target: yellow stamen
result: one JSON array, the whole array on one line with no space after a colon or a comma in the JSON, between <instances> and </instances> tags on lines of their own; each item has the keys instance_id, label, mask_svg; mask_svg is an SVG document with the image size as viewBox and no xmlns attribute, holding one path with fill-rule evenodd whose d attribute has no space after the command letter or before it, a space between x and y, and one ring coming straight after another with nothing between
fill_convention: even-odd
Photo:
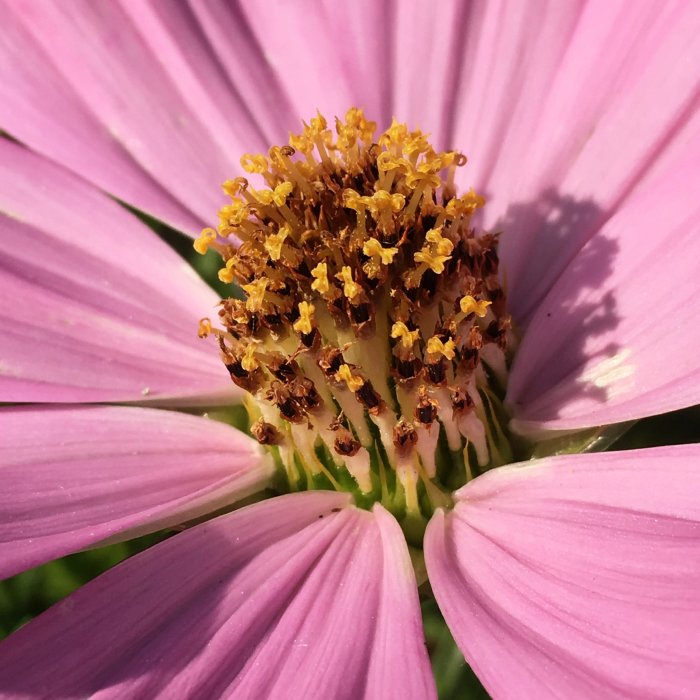
<instances>
[{"instance_id":1,"label":"yellow stamen","mask_svg":"<svg viewBox=\"0 0 700 700\"><path fill-rule=\"evenodd\" d=\"M260 366L255 356L255 346L251 344L246 349L243 357L241 361L241 366L245 371L250 372L255 370Z\"/></svg>"},{"instance_id":2,"label":"yellow stamen","mask_svg":"<svg viewBox=\"0 0 700 700\"><path fill-rule=\"evenodd\" d=\"M217 239L217 233L211 228L205 228L201 233L199 237L194 241L193 246L197 253L204 255L208 250L210 246Z\"/></svg>"},{"instance_id":3,"label":"yellow stamen","mask_svg":"<svg viewBox=\"0 0 700 700\"><path fill-rule=\"evenodd\" d=\"M291 233L291 228L287 225L280 227L278 233L269 235L264 242L264 247L269 254L271 260L276 261L280 259L282 249L284 242Z\"/></svg>"},{"instance_id":4,"label":"yellow stamen","mask_svg":"<svg viewBox=\"0 0 700 700\"><path fill-rule=\"evenodd\" d=\"M226 261L226 266L218 271L218 277L221 282L229 284L233 282L234 276L233 269L236 263L236 258L231 258Z\"/></svg>"},{"instance_id":5,"label":"yellow stamen","mask_svg":"<svg viewBox=\"0 0 700 700\"><path fill-rule=\"evenodd\" d=\"M403 348L410 349L419 338L420 336L420 330L415 330L411 331L405 323L400 321L398 321L393 324L391 332L391 337L395 339L400 338Z\"/></svg>"},{"instance_id":6,"label":"yellow stamen","mask_svg":"<svg viewBox=\"0 0 700 700\"><path fill-rule=\"evenodd\" d=\"M258 312L262 307L268 284L268 279L262 278L255 280L249 284L243 285L241 286L248 296L246 303L246 308L252 312Z\"/></svg>"},{"instance_id":7,"label":"yellow stamen","mask_svg":"<svg viewBox=\"0 0 700 700\"><path fill-rule=\"evenodd\" d=\"M313 331L313 317L315 310L315 306L305 301L299 303L298 308L300 316L294 323L293 326L294 330L305 335L307 335Z\"/></svg>"},{"instance_id":8,"label":"yellow stamen","mask_svg":"<svg viewBox=\"0 0 700 700\"><path fill-rule=\"evenodd\" d=\"M275 206L280 207L284 205L286 200L293 190L293 183L285 181L276 186L274 190L262 190L254 192L254 196L263 204L267 206L274 204Z\"/></svg>"},{"instance_id":9,"label":"yellow stamen","mask_svg":"<svg viewBox=\"0 0 700 700\"><path fill-rule=\"evenodd\" d=\"M264 155L260 154L252 154L248 153L243 155L240 160L241 165L246 172L251 173L264 174L268 169L268 162Z\"/></svg>"},{"instance_id":10,"label":"yellow stamen","mask_svg":"<svg viewBox=\"0 0 700 700\"><path fill-rule=\"evenodd\" d=\"M227 195L234 199L239 194L246 191L248 187L248 182L245 178L239 177L223 182L222 188Z\"/></svg>"},{"instance_id":11,"label":"yellow stamen","mask_svg":"<svg viewBox=\"0 0 700 700\"><path fill-rule=\"evenodd\" d=\"M475 313L478 317L482 318L486 316L488 309L492 302L483 300L477 300L469 294L460 299L460 309L465 314Z\"/></svg>"},{"instance_id":12,"label":"yellow stamen","mask_svg":"<svg viewBox=\"0 0 700 700\"><path fill-rule=\"evenodd\" d=\"M451 360L455 357L455 343L450 337L445 344L438 336L433 336L428 341L426 348L427 353L432 354L442 354L446 359Z\"/></svg>"},{"instance_id":13,"label":"yellow stamen","mask_svg":"<svg viewBox=\"0 0 700 700\"><path fill-rule=\"evenodd\" d=\"M352 269L348 266L343 266L340 273L335 276L343 282L343 294L350 300L355 299L361 292L363 288L353 280Z\"/></svg>"},{"instance_id":14,"label":"yellow stamen","mask_svg":"<svg viewBox=\"0 0 700 700\"><path fill-rule=\"evenodd\" d=\"M384 248L378 240L374 238L370 238L363 244L363 253L370 257L379 257L382 264L387 265L391 264L395 255L399 252L397 247Z\"/></svg>"},{"instance_id":15,"label":"yellow stamen","mask_svg":"<svg viewBox=\"0 0 700 700\"><path fill-rule=\"evenodd\" d=\"M315 278L311 285L311 289L320 293L321 294L327 294L330 287L327 272L327 263L321 262L316 265L311 271L311 275Z\"/></svg>"},{"instance_id":16,"label":"yellow stamen","mask_svg":"<svg viewBox=\"0 0 700 700\"><path fill-rule=\"evenodd\" d=\"M336 381L341 381L345 382L348 388L354 393L360 389L364 384L364 380L357 375L353 375L351 369L347 364L343 364L339 368L335 375Z\"/></svg>"},{"instance_id":17,"label":"yellow stamen","mask_svg":"<svg viewBox=\"0 0 700 700\"><path fill-rule=\"evenodd\" d=\"M449 255L437 255L425 250L414 253L414 259L416 262L423 263L428 267L436 274L441 274L444 270L444 263L450 260L451 256Z\"/></svg>"},{"instance_id":18,"label":"yellow stamen","mask_svg":"<svg viewBox=\"0 0 700 700\"><path fill-rule=\"evenodd\" d=\"M249 218L250 213L250 209L247 204L238 198L234 198L231 204L223 207L219 213L219 219L220 223L219 228L220 232L227 227L232 226L237 226Z\"/></svg>"},{"instance_id":19,"label":"yellow stamen","mask_svg":"<svg viewBox=\"0 0 700 700\"><path fill-rule=\"evenodd\" d=\"M199 323L198 334L199 338L206 338L212 331L212 327L210 319L205 317L201 319Z\"/></svg>"},{"instance_id":20,"label":"yellow stamen","mask_svg":"<svg viewBox=\"0 0 700 700\"><path fill-rule=\"evenodd\" d=\"M471 188L470 191L461 197L451 199L447 204L445 208L447 214L454 217L461 215L470 215L478 208L484 207L485 199L479 195Z\"/></svg>"}]
</instances>

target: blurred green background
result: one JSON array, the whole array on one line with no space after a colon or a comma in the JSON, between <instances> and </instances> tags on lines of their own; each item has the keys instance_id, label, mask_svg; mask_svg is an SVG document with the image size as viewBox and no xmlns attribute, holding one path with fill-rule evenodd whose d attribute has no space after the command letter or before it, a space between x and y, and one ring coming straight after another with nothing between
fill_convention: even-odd
<instances>
[{"instance_id":1,"label":"blurred green background","mask_svg":"<svg viewBox=\"0 0 700 700\"><path fill-rule=\"evenodd\" d=\"M147 536L134 541L75 554L26 572L0 583L0 638L7 635L77 588L124 559L167 537L169 533L165 532ZM423 602L423 614L427 641L441 698L489 698L464 661L451 636L434 601L426 598ZM640 421L639 420L611 449L629 449L690 442L700 442L700 406ZM147 218L138 215L168 243L195 266L203 278L211 284L221 296L230 295L230 288L219 283L215 275L221 261L214 252L202 257L192 252L191 241Z\"/></svg>"}]
</instances>

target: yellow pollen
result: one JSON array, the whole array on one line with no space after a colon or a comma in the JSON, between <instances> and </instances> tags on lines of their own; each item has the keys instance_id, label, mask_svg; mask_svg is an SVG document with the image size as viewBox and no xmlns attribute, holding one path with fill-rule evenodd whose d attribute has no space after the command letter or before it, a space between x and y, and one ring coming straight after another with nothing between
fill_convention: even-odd
<instances>
[{"instance_id":1,"label":"yellow pollen","mask_svg":"<svg viewBox=\"0 0 700 700\"><path fill-rule=\"evenodd\" d=\"M379 146L390 146L394 144L401 144L406 138L408 133L408 129L406 125L398 122L396 117L392 117L392 123L385 133L380 136L379 141Z\"/></svg>"},{"instance_id":2,"label":"yellow pollen","mask_svg":"<svg viewBox=\"0 0 700 700\"><path fill-rule=\"evenodd\" d=\"M320 134L324 132L327 128L327 122L325 118L317 111L317 116L313 117L310 121L310 127L311 133L316 134Z\"/></svg>"},{"instance_id":3,"label":"yellow pollen","mask_svg":"<svg viewBox=\"0 0 700 700\"><path fill-rule=\"evenodd\" d=\"M429 354L442 354L446 359L451 360L455 357L455 343L450 337L445 344L438 336L433 336L427 341L426 349Z\"/></svg>"},{"instance_id":4,"label":"yellow pollen","mask_svg":"<svg viewBox=\"0 0 700 700\"><path fill-rule=\"evenodd\" d=\"M226 266L218 271L218 276L220 281L224 283L232 283L234 278L233 269L236 263L236 258L231 258L226 262Z\"/></svg>"},{"instance_id":5,"label":"yellow pollen","mask_svg":"<svg viewBox=\"0 0 700 700\"><path fill-rule=\"evenodd\" d=\"M298 308L300 316L294 323L293 326L294 330L305 335L307 335L312 332L313 328L312 321L315 310L315 306L305 301L299 303Z\"/></svg>"},{"instance_id":6,"label":"yellow pollen","mask_svg":"<svg viewBox=\"0 0 700 700\"><path fill-rule=\"evenodd\" d=\"M406 180L409 187L423 188L428 187L435 189L440 186L441 182L440 177L436 174L433 165L428 163L421 163L418 167L414 169L406 175Z\"/></svg>"},{"instance_id":7,"label":"yellow pollen","mask_svg":"<svg viewBox=\"0 0 700 700\"><path fill-rule=\"evenodd\" d=\"M241 192L245 191L248 187L247 179L240 177L223 182L222 188L226 194L233 199Z\"/></svg>"},{"instance_id":8,"label":"yellow pollen","mask_svg":"<svg viewBox=\"0 0 700 700\"><path fill-rule=\"evenodd\" d=\"M481 318L485 317L492 302L483 300L477 300L468 294L460 299L460 308L463 313L467 314L474 313Z\"/></svg>"},{"instance_id":9,"label":"yellow pollen","mask_svg":"<svg viewBox=\"0 0 700 700\"><path fill-rule=\"evenodd\" d=\"M287 198L293 190L293 184L290 182L284 182L276 186L274 190L262 190L254 192L255 197L264 205L269 205L273 204L279 207L285 204Z\"/></svg>"},{"instance_id":10,"label":"yellow pollen","mask_svg":"<svg viewBox=\"0 0 700 700\"><path fill-rule=\"evenodd\" d=\"M398 252L398 248L394 247L384 248L378 240L374 238L370 238L363 244L363 253L370 257L379 257L383 265L388 265L392 263L393 259Z\"/></svg>"},{"instance_id":11,"label":"yellow pollen","mask_svg":"<svg viewBox=\"0 0 700 700\"><path fill-rule=\"evenodd\" d=\"M246 172L251 173L264 174L268 169L268 161L262 154L244 154L240 160L241 165Z\"/></svg>"},{"instance_id":12,"label":"yellow pollen","mask_svg":"<svg viewBox=\"0 0 700 700\"><path fill-rule=\"evenodd\" d=\"M377 126L376 122L367 120L364 115L361 109L357 108L350 108L346 114L346 123L348 126L356 129L361 139L367 143L371 143L374 138L374 134L376 130Z\"/></svg>"},{"instance_id":13,"label":"yellow pollen","mask_svg":"<svg viewBox=\"0 0 700 700\"><path fill-rule=\"evenodd\" d=\"M335 375L336 381L341 381L345 382L348 388L354 393L360 389L364 384L364 380L357 375L353 375L351 369L347 364L343 364L339 368Z\"/></svg>"},{"instance_id":14,"label":"yellow pollen","mask_svg":"<svg viewBox=\"0 0 700 700\"><path fill-rule=\"evenodd\" d=\"M246 349L243 357L241 361L241 367L247 372L251 372L258 368L259 366L257 359L255 357L255 346L251 344Z\"/></svg>"},{"instance_id":15,"label":"yellow pollen","mask_svg":"<svg viewBox=\"0 0 700 700\"><path fill-rule=\"evenodd\" d=\"M324 294L328 293L330 287L327 272L327 263L323 262L317 264L315 268L311 271L311 275L315 278L311 285L311 289L320 293L320 294Z\"/></svg>"},{"instance_id":16,"label":"yellow pollen","mask_svg":"<svg viewBox=\"0 0 700 700\"><path fill-rule=\"evenodd\" d=\"M390 170L398 169L404 167L405 161L398 158L388 151L382 151L377 158L377 163L378 169L382 172L386 172Z\"/></svg>"},{"instance_id":17,"label":"yellow pollen","mask_svg":"<svg viewBox=\"0 0 700 700\"><path fill-rule=\"evenodd\" d=\"M458 216L463 214L470 215L478 208L484 207L485 199L479 195L471 188L470 191L461 197L451 199L447 204L445 208L447 214L451 216Z\"/></svg>"},{"instance_id":18,"label":"yellow pollen","mask_svg":"<svg viewBox=\"0 0 700 700\"><path fill-rule=\"evenodd\" d=\"M400 321L398 321L393 324L391 332L391 337L395 339L400 338L403 348L410 349L419 338L420 336L420 330L415 330L411 331L405 323Z\"/></svg>"},{"instance_id":19,"label":"yellow pollen","mask_svg":"<svg viewBox=\"0 0 700 700\"><path fill-rule=\"evenodd\" d=\"M193 246L197 253L203 255L208 251L209 247L217 239L217 233L211 228L205 228L201 233L199 237L194 241Z\"/></svg>"},{"instance_id":20,"label":"yellow pollen","mask_svg":"<svg viewBox=\"0 0 700 700\"><path fill-rule=\"evenodd\" d=\"M432 252L424 250L414 253L414 259L416 262L423 263L429 267L435 274L441 274L444 270L444 263L450 260L451 256L449 255L445 255L433 254Z\"/></svg>"},{"instance_id":21,"label":"yellow pollen","mask_svg":"<svg viewBox=\"0 0 700 700\"><path fill-rule=\"evenodd\" d=\"M268 280L264 278L254 280L254 281L249 284L241 285L248 296L246 303L246 309L252 312L258 312L262 307L268 284Z\"/></svg>"},{"instance_id":22,"label":"yellow pollen","mask_svg":"<svg viewBox=\"0 0 700 700\"><path fill-rule=\"evenodd\" d=\"M295 150L305 154L310 154L313 150L315 146L312 140L305 134L296 135L290 133L289 143Z\"/></svg>"},{"instance_id":23,"label":"yellow pollen","mask_svg":"<svg viewBox=\"0 0 700 700\"><path fill-rule=\"evenodd\" d=\"M400 212L405 203L405 199L404 195L398 193L390 194L384 190L379 190L372 196L364 199L368 207L373 214L381 213L383 211Z\"/></svg>"},{"instance_id":24,"label":"yellow pollen","mask_svg":"<svg viewBox=\"0 0 700 700\"><path fill-rule=\"evenodd\" d=\"M198 334L199 338L206 338L212 331L212 327L210 319L205 317L201 319L199 323Z\"/></svg>"},{"instance_id":25,"label":"yellow pollen","mask_svg":"<svg viewBox=\"0 0 700 700\"><path fill-rule=\"evenodd\" d=\"M276 261L280 259L282 249L284 242L291 233L291 228L287 225L282 225L277 234L271 234L264 240L264 246L269 255L271 260Z\"/></svg>"},{"instance_id":26,"label":"yellow pollen","mask_svg":"<svg viewBox=\"0 0 700 700\"><path fill-rule=\"evenodd\" d=\"M336 274L336 278L341 280L344 284L343 288L343 292L346 297L351 300L357 297L361 292L363 288L353 280L352 269L348 266L343 266L340 273Z\"/></svg>"},{"instance_id":27,"label":"yellow pollen","mask_svg":"<svg viewBox=\"0 0 700 700\"><path fill-rule=\"evenodd\" d=\"M236 226L249 217L250 213L250 208L241 200L235 197L230 205L226 205L219 211L220 231L228 226Z\"/></svg>"},{"instance_id":28,"label":"yellow pollen","mask_svg":"<svg viewBox=\"0 0 700 700\"><path fill-rule=\"evenodd\" d=\"M364 198L359 195L355 190L348 188L343 191L342 200L344 207L357 211L365 208Z\"/></svg>"}]
</instances>

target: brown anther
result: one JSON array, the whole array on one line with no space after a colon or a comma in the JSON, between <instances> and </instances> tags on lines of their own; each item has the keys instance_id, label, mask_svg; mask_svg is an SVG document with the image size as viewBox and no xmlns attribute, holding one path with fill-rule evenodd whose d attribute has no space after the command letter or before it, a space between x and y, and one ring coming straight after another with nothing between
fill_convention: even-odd
<instances>
[{"instance_id":1,"label":"brown anther","mask_svg":"<svg viewBox=\"0 0 700 700\"><path fill-rule=\"evenodd\" d=\"M469 349L479 350L483 345L483 338L482 333L478 326L474 325L469 329L467 336L465 340L465 347Z\"/></svg>"},{"instance_id":2,"label":"brown anther","mask_svg":"<svg viewBox=\"0 0 700 700\"><path fill-rule=\"evenodd\" d=\"M298 403L306 410L312 412L317 409L323 407L323 401L315 387L313 381L307 378L303 378L292 383L290 390L291 394Z\"/></svg>"},{"instance_id":3,"label":"brown anther","mask_svg":"<svg viewBox=\"0 0 700 700\"><path fill-rule=\"evenodd\" d=\"M320 333L317 328L313 328L310 334L300 334L301 342L306 349L313 350L318 350L321 341L321 337Z\"/></svg>"},{"instance_id":4,"label":"brown anther","mask_svg":"<svg viewBox=\"0 0 700 700\"><path fill-rule=\"evenodd\" d=\"M224 364L229 373L232 381L243 390L253 394L255 394L262 384L262 372L258 369L253 372L249 372L244 369L240 360L234 360Z\"/></svg>"},{"instance_id":5,"label":"brown anther","mask_svg":"<svg viewBox=\"0 0 700 700\"><path fill-rule=\"evenodd\" d=\"M426 426L431 425L437 418L438 403L428 395L427 391L423 385L419 391L415 412L415 417L417 421Z\"/></svg>"},{"instance_id":6,"label":"brown anther","mask_svg":"<svg viewBox=\"0 0 700 700\"><path fill-rule=\"evenodd\" d=\"M406 457L411 453L418 441L418 436L415 428L402 418L395 426L393 432L393 443L399 453L402 457Z\"/></svg>"},{"instance_id":7,"label":"brown anther","mask_svg":"<svg viewBox=\"0 0 700 700\"><path fill-rule=\"evenodd\" d=\"M453 412L453 417L471 410L475 405L473 400L467 391L462 387L454 387L450 389L450 395Z\"/></svg>"},{"instance_id":8,"label":"brown anther","mask_svg":"<svg viewBox=\"0 0 700 700\"><path fill-rule=\"evenodd\" d=\"M385 404L381 397L376 391L369 380L365 380L361 387L357 390L355 394L358 400L365 409L372 415L377 415L382 412L385 407Z\"/></svg>"},{"instance_id":9,"label":"brown anther","mask_svg":"<svg viewBox=\"0 0 700 700\"><path fill-rule=\"evenodd\" d=\"M283 442L283 438L281 434L274 425L266 422L261 418L251 426L251 432L253 436L261 445L278 445Z\"/></svg>"},{"instance_id":10,"label":"brown anther","mask_svg":"<svg viewBox=\"0 0 700 700\"><path fill-rule=\"evenodd\" d=\"M299 404L291 394L290 390L278 381L274 381L267 392L265 398L275 404L279 410L282 417L288 421L294 423L302 423L305 418L305 410Z\"/></svg>"},{"instance_id":11,"label":"brown anther","mask_svg":"<svg viewBox=\"0 0 700 700\"><path fill-rule=\"evenodd\" d=\"M401 384L415 380L419 375L423 366L421 361L414 356L404 360L403 358L394 356L393 371L392 373Z\"/></svg>"},{"instance_id":12,"label":"brown anther","mask_svg":"<svg viewBox=\"0 0 700 700\"><path fill-rule=\"evenodd\" d=\"M340 431L334 442L334 448L337 453L342 456L351 457L357 454L361 446L359 442L352 435L347 429L339 428Z\"/></svg>"},{"instance_id":13,"label":"brown anther","mask_svg":"<svg viewBox=\"0 0 700 700\"><path fill-rule=\"evenodd\" d=\"M267 363L267 366L271 373L278 379L284 383L289 383L299 374L299 368L296 362L288 359L279 353L273 353Z\"/></svg>"},{"instance_id":14,"label":"brown anther","mask_svg":"<svg viewBox=\"0 0 700 700\"><path fill-rule=\"evenodd\" d=\"M321 349L319 358L317 362L318 365L325 375L330 378L335 376L342 364L345 363L341 350L332 346L324 346Z\"/></svg>"},{"instance_id":15,"label":"brown anther","mask_svg":"<svg viewBox=\"0 0 700 700\"><path fill-rule=\"evenodd\" d=\"M441 358L436 361L424 364L423 375L427 381L436 386L443 386L446 382L446 373L447 363L444 358Z\"/></svg>"}]
</instances>

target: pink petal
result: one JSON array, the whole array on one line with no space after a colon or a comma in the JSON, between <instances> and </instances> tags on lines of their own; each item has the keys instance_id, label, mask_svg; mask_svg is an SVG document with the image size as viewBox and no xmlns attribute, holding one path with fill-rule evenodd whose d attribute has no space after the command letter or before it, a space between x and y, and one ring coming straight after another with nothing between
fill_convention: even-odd
<instances>
[{"instance_id":1,"label":"pink petal","mask_svg":"<svg viewBox=\"0 0 700 700\"><path fill-rule=\"evenodd\" d=\"M303 90L301 75L288 87L281 81L269 59L269 52L275 48L275 42L265 35L262 42L258 41L247 20L245 11L240 3L233 3L226 0L189 0L178 5L177 20L169 20L173 8L152 2L152 7L157 10L173 25L178 24L178 34L173 33L186 55L188 61L201 71L201 62L197 57L193 62L190 51L191 38L186 39L179 33L185 26L190 28L195 25L209 49L215 56L233 89L235 98L240 100L252 115L256 126L264 135L262 143L255 140L244 144L239 156L259 147L265 152L273 144L286 142L289 130L299 128L299 116L295 115L287 95L287 88ZM141 5L123 0L124 7L136 15L141 13ZM209 85L208 68L202 83ZM290 42L284 38L283 45L288 46ZM181 11L185 5L189 6L186 12ZM236 140L242 140L243 134Z\"/></svg>"},{"instance_id":2,"label":"pink petal","mask_svg":"<svg viewBox=\"0 0 700 700\"><path fill-rule=\"evenodd\" d=\"M569 456L498 469L473 481L457 493L458 503L448 516L439 511L429 525L425 545L426 562L433 590L458 644L493 697L555 697L696 698L700 692L700 529L700 508L697 497L700 487L700 446L692 445L642 451Z\"/></svg>"},{"instance_id":3,"label":"pink petal","mask_svg":"<svg viewBox=\"0 0 700 700\"><path fill-rule=\"evenodd\" d=\"M671 163L667 171L641 188L579 253L539 306L519 348L509 381L508 398L515 416L515 430L535 436L545 430L569 430L639 418L687 406L700 402L700 326L692 321L700 315L700 204L693 184L700 165L700 150L694 157Z\"/></svg>"},{"instance_id":4,"label":"pink petal","mask_svg":"<svg viewBox=\"0 0 700 700\"><path fill-rule=\"evenodd\" d=\"M528 169L522 161L523 150L540 124L542 105L551 88L553 79L573 39L584 3L579 1L560 3L511 3L497 2L460 3L463 16L454 27L455 38L451 53L454 66L451 84L445 84L445 99L452 99L450 125L447 135L447 145L464 152L469 158L469 164L461 174L464 184L478 184L488 198L487 214L500 216L502 191L508 183L507 174L513 179ZM420 65L421 55L414 51L414 62Z\"/></svg>"},{"instance_id":5,"label":"pink petal","mask_svg":"<svg viewBox=\"0 0 700 700\"><path fill-rule=\"evenodd\" d=\"M700 6L695 3L633 3L615 0L586 3L578 14L572 2L521 8L530 16L518 25L521 33L529 33L522 52L515 51L516 42L508 40L508 21L498 23L498 34L511 49L500 50L501 44L484 43L485 70L473 62L464 74L469 83L461 92L465 125L454 140L470 157L476 173L469 179L488 196L485 225L505 231L500 252L505 266L513 313L521 321L528 319L541 299L577 252L640 185L664 164L666 151L700 151L697 102L700 95ZM494 14L515 17L509 4L488 3ZM540 25L556 32L543 38ZM474 82L484 87L473 91Z\"/></svg>"},{"instance_id":6,"label":"pink petal","mask_svg":"<svg viewBox=\"0 0 700 700\"><path fill-rule=\"evenodd\" d=\"M264 48L265 56L280 83L287 87L287 96L296 119L310 119L318 110L329 119L343 115L352 106L366 107L368 119L377 116L384 98L381 89L386 83L387 61L374 64L374 73L369 72L369 63L384 47L379 46L387 30L388 11L385 3L362 3L358 10L345 8L334 18L335 8L326 12L321 4L312 0L303 0L295 3L246 1L240 5L246 22L259 45ZM352 49L369 45L368 54L357 56ZM293 131L298 131L299 123L287 125ZM363 31L365 38L354 36L353 31ZM342 20L346 17L350 18L347 24Z\"/></svg>"},{"instance_id":7,"label":"pink petal","mask_svg":"<svg viewBox=\"0 0 700 700\"><path fill-rule=\"evenodd\" d=\"M235 393L214 343L197 338L198 319L216 314L217 297L194 273L184 261L133 216L104 195L64 169L8 141L0 139L0 315L4 332L0 338L0 396L2 401L74 401L197 400L210 396L229 401Z\"/></svg>"},{"instance_id":8,"label":"pink petal","mask_svg":"<svg viewBox=\"0 0 700 700\"><path fill-rule=\"evenodd\" d=\"M238 172L239 155L264 143L255 118L219 66L218 60L183 2L166 11L159 4L107 3L73 0L52 5L18 1L6 3L3 14L9 27L0 57L0 75L5 86L0 117L3 127L16 137L130 203L193 233L214 219L223 199L220 184Z\"/></svg>"},{"instance_id":9,"label":"pink petal","mask_svg":"<svg viewBox=\"0 0 700 700\"><path fill-rule=\"evenodd\" d=\"M129 143L104 124L80 95L77 88L52 60L51 53L45 41L37 42L15 13L27 7L23 3L2 1L3 31L0 37L0 122L3 128L33 148L87 177L124 200L183 230L196 231L203 223L186 206L178 202L135 161L128 148Z\"/></svg>"},{"instance_id":10,"label":"pink petal","mask_svg":"<svg viewBox=\"0 0 700 700\"><path fill-rule=\"evenodd\" d=\"M406 546L397 523L381 509L371 513L348 506L347 495L325 492L306 492L262 502L188 530L119 565L10 637L0 648L0 688L19 694L33 694L50 685L52 695L111 697L315 697L352 698L397 697L420 698L436 696L422 636L416 590Z\"/></svg>"},{"instance_id":11,"label":"pink petal","mask_svg":"<svg viewBox=\"0 0 700 700\"><path fill-rule=\"evenodd\" d=\"M210 420L169 411L119 407L81 407L17 408L0 409L0 476L3 486L0 496L0 578L5 578L49 560L96 544L108 538L123 540L189 520L265 488L271 476L273 467L262 459L255 442L229 426Z\"/></svg>"}]
</instances>

